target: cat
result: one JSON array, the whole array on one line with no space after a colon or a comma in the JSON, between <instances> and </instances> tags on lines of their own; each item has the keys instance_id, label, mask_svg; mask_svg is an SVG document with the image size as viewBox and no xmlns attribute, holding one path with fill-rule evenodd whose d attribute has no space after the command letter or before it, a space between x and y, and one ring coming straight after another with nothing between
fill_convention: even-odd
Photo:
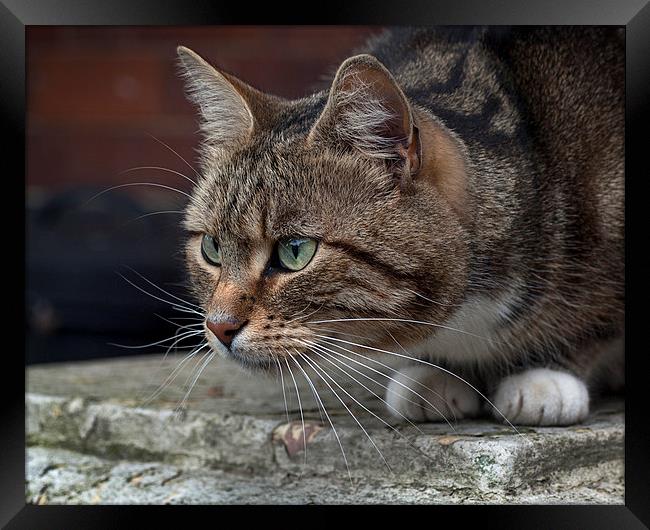
<instances>
[{"instance_id":1,"label":"cat","mask_svg":"<svg viewBox=\"0 0 650 530\"><path fill-rule=\"evenodd\" d=\"M194 52L181 46L177 53L189 100L199 108L201 119L200 177L186 209L186 257L192 291L206 315L205 334L212 349L254 370L312 369L332 360L366 361L380 354L417 360L397 371L387 388L385 401L391 415L421 422L475 417L489 410L497 420L523 425L570 425L586 419L592 395L602 388L623 389L624 354L624 34L621 28L603 27L389 28L340 65L328 88L294 101L260 92L229 73L216 69Z\"/></svg>"}]
</instances>

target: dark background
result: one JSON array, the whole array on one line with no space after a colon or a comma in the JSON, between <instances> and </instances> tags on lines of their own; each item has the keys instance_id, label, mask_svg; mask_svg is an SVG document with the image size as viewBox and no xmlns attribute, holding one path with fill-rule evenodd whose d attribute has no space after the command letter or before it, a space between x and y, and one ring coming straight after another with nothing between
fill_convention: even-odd
<instances>
[{"instance_id":1,"label":"dark background","mask_svg":"<svg viewBox=\"0 0 650 530\"><path fill-rule=\"evenodd\" d=\"M213 63L259 89L292 99L327 86L327 76L369 36L381 32L381 27L84 27L46 27L26 27L27 59L27 294L27 363L32 363L162 352L161 346L130 350L109 344L141 345L171 336L176 327L161 318L186 317L168 305L141 292L137 286L160 298L170 298L146 282L139 274L171 293L185 298L180 213L145 214L182 210L187 197L171 190L149 186L128 186L109 191L87 202L93 195L115 185L149 182L188 192L192 185L181 176L161 169L125 170L146 166L165 168L195 177L181 157L196 167L198 137L196 111L185 99L176 64L176 45L188 46Z\"/></svg>"}]
</instances>

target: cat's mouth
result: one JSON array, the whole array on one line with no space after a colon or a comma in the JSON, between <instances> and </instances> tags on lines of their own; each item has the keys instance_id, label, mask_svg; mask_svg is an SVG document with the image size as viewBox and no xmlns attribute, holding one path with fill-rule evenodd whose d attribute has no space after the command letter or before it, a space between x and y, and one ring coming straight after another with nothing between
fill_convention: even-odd
<instances>
[{"instance_id":1,"label":"cat's mouth","mask_svg":"<svg viewBox=\"0 0 650 530\"><path fill-rule=\"evenodd\" d=\"M204 324L204 330L207 343L215 354L235 362L241 366L254 372L274 373L288 364L290 368L301 366L309 366L322 360L328 362L332 359L339 361L347 356L352 356L352 363L358 362L360 356L368 357L395 347L391 341L408 341L410 333L400 333L400 326L392 322L386 323L381 317L353 319L344 318L322 321L328 327L324 329L315 322L313 327L293 326L289 329L283 324L283 332L270 335L264 333L265 324L261 325L254 319L241 326L228 340L208 320ZM354 333L349 329L348 324L355 324ZM382 333L378 330L376 321L380 322Z\"/></svg>"},{"instance_id":2,"label":"cat's mouth","mask_svg":"<svg viewBox=\"0 0 650 530\"><path fill-rule=\"evenodd\" d=\"M223 344L206 326L206 339L209 346L214 353L224 358L235 362L243 368L256 373L277 374L286 366L296 369L298 365L303 366L309 366L309 361L304 359L308 356L313 363L316 359L314 357L321 354L309 339L301 340L289 338L281 344L270 345L253 340L245 336L237 337L228 345Z\"/></svg>"},{"instance_id":3,"label":"cat's mouth","mask_svg":"<svg viewBox=\"0 0 650 530\"><path fill-rule=\"evenodd\" d=\"M228 357L237 362L244 367L250 370L265 372L271 371L275 369L275 363L270 356L257 355L249 351L241 351L236 349L228 352Z\"/></svg>"},{"instance_id":4,"label":"cat's mouth","mask_svg":"<svg viewBox=\"0 0 650 530\"><path fill-rule=\"evenodd\" d=\"M213 351L224 358L232 360L244 367L251 370L268 372L276 367L276 358L272 353L270 348L260 348L250 344L245 337L235 336L231 342L225 344L218 339L211 330L206 327L205 333L208 344Z\"/></svg>"}]
</instances>

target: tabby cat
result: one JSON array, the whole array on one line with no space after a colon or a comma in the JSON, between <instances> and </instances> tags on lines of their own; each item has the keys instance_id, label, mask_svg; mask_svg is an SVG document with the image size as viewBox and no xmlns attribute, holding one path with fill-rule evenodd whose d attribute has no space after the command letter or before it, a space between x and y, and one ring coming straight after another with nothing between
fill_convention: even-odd
<instances>
[{"instance_id":1,"label":"tabby cat","mask_svg":"<svg viewBox=\"0 0 650 530\"><path fill-rule=\"evenodd\" d=\"M229 73L215 69L191 50L177 48L189 99L198 106L202 120L201 173L186 210L187 260L193 292L205 313L205 334L212 349L253 369L269 371L322 365L324 358L370 358L381 353L414 360L395 374L385 393L389 413L416 421L438 421L446 417L467 418L489 410L498 420L531 425L566 425L582 421L588 415L590 395L601 387L622 388L624 328L624 30L609 27L473 28L403 28L386 30L341 64L327 89L293 101L260 92Z\"/></svg>"}]
</instances>

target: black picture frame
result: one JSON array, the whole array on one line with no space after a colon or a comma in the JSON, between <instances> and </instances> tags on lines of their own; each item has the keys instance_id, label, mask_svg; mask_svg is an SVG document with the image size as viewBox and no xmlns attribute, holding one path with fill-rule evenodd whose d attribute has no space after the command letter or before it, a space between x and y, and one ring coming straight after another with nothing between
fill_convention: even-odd
<instances>
[{"instance_id":1,"label":"black picture frame","mask_svg":"<svg viewBox=\"0 0 650 530\"><path fill-rule=\"evenodd\" d=\"M632 224L632 211L643 212L644 193L635 190L647 180L645 154L648 149L644 126L647 122L650 91L650 7L647 0L586 0L533 2L512 0L377 2L328 2L325 7L315 5L310 16L304 2L299 9L282 9L278 4L234 7L231 3L172 0L143 1L35 0L0 0L0 126L3 131L3 208L5 239L5 286L16 290L4 319L5 330L17 330L24 326L25 265L25 233L17 228L25 225L25 28L31 25L188 25L236 23L241 24L412 24L423 25L510 24L543 25L618 25L626 27L626 369L625 506L432 506L416 508L436 510L428 524L436 524L442 513L451 517L455 527L462 527L470 518L481 517L480 527L517 528L647 528L650 523L650 428L645 412L646 375L642 342L634 357L630 354L636 339L643 328L644 311L630 311L636 299L642 309L649 290L642 276L648 262L640 259L641 273L633 275L631 256L644 241L643 221ZM134 515L142 512L145 507L33 506L25 502L25 424L23 361L6 340L0 406L0 524L10 528L80 528L125 527ZM147 521L155 508L172 524L199 524L188 520L188 512L159 507L147 507ZM210 507L222 511L230 507Z\"/></svg>"}]
</instances>

